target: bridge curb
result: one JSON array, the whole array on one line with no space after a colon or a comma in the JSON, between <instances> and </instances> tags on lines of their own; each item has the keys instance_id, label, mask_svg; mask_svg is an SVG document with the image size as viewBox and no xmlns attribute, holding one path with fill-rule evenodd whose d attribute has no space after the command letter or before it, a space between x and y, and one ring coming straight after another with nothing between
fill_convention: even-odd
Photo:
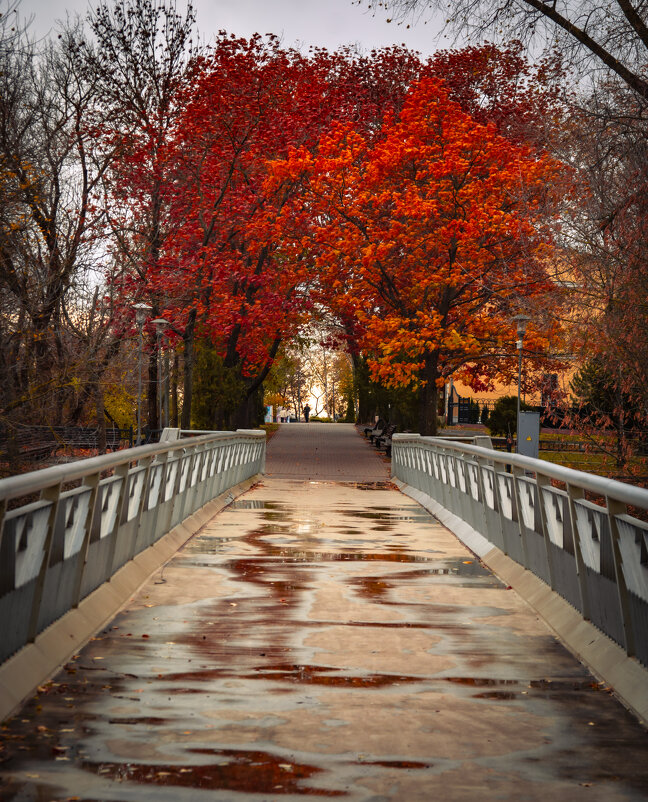
<instances>
[{"instance_id":1,"label":"bridge curb","mask_svg":"<svg viewBox=\"0 0 648 802\"><path fill-rule=\"evenodd\" d=\"M203 525L232 501L261 479L260 473L229 489L208 503L122 567L109 580L80 602L78 608L71 610L38 635L34 642L25 646L0 665L0 721L3 721L17 711L24 702L83 646L88 640L109 623L148 579L201 529Z\"/></svg>"},{"instance_id":2,"label":"bridge curb","mask_svg":"<svg viewBox=\"0 0 648 802\"><path fill-rule=\"evenodd\" d=\"M591 623L583 619L580 613L538 577L510 558L467 523L421 491L393 477L393 482L402 492L415 500L431 513L474 553L503 581L512 588L533 608L570 652L575 656L600 680L606 683L614 694L639 720L643 726L648 726L648 671L634 657L628 657L622 648Z\"/></svg>"}]
</instances>

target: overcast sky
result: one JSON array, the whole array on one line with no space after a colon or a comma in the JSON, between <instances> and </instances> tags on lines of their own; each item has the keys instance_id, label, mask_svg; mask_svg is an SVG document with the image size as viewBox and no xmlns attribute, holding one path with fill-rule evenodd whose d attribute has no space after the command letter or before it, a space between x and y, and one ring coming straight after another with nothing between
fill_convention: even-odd
<instances>
[{"instance_id":1,"label":"overcast sky","mask_svg":"<svg viewBox=\"0 0 648 802\"><path fill-rule=\"evenodd\" d=\"M378 8L375 13L368 10L366 0L360 6L353 0L194 0L197 9L198 27L204 39L209 41L220 28L240 36L248 37L254 33L274 33L280 36L286 46L318 45L333 49L346 44L360 44L366 51L376 47L403 43L427 56L440 46L434 40L438 29L432 19L426 24L421 20L408 30L405 25L387 22L388 13ZM56 30L57 20L64 20L67 13L85 15L89 7L89 0L21 0L20 13L23 19L32 18L31 33L40 37ZM179 10L185 7L186 0L178 0L177 6Z\"/></svg>"}]
</instances>

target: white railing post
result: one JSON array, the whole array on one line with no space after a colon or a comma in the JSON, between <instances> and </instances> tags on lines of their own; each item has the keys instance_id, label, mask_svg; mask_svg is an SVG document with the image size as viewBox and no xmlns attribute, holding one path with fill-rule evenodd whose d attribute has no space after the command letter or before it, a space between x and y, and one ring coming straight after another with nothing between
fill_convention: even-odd
<instances>
[{"instance_id":1,"label":"white railing post","mask_svg":"<svg viewBox=\"0 0 648 802\"><path fill-rule=\"evenodd\" d=\"M536 478L539 508L539 512L547 562L548 572L551 588L555 589L556 585L555 572L551 541L545 506L544 487L550 487L550 480L542 474L537 473Z\"/></svg>"},{"instance_id":2,"label":"white railing post","mask_svg":"<svg viewBox=\"0 0 648 802\"><path fill-rule=\"evenodd\" d=\"M628 590L624 574L622 559L619 546L619 533L616 516L625 513L625 506L612 498L607 497L606 502L613 555L617 590L624 631L626 653L630 656L634 656L636 652L635 639Z\"/></svg>"},{"instance_id":3,"label":"white railing post","mask_svg":"<svg viewBox=\"0 0 648 802\"><path fill-rule=\"evenodd\" d=\"M111 532L107 535L110 539L106 564L108 566L109 578L111 577L115 569L114 563L118 545L120 540L120 534L122 522L122 511L124 506L124 502L128 492L129 463L116 467L114 475L120 478L119 496L117 501L113 525Z\"/></svg>"},{"instance_id":4,"label":"white railing post","mask_svg":"<svg viewBox=\"0 0 648 802\"><path fill-rule=\"evenodd\" d=\"M520 477L524 475L524 471L513 465L512 472L513 494L512 494L514 513L517 517L518 528L519 536L521 540L522 551L525 568L530 569L531 564L529 556L525 526L524 514L522 506L524 503L521 493L520 486Z\"/></svg>"},{"instance_id":5,"label":"white railing post","mask_svg":"<svg viewBox=\"0 0 648 802\"><path fill-rule=\"evenodd\" d=\"M576 511L576 501L584 498L585 494L583 489L577 486L567 485L567 490L569 502L569 510L574 546L574 554L578 579L579 592L581 605L580 610L581 614L585 620L590 620L591 615L588 584L587 579L587 573L582 551L580 531Z\"/></svg>"},{"instance_id":6,"label":"white railing post","mask_svg":"<svg viewBox=\"0 0 648 802\"><path fill-rule=\"evenodd\" d=\"M74 587L72 599L72 605L75 609L80 604L83 580L92 530L93 521L97 504L100 475L98 472L84 478L83 485L91 489L84 525L84 531L83 540L77 556L77 562L74 581Z\"/></svg>"},{"instance_id":7,"label":"white railing post","mask_svg":"<svg viewBox=\"0 0 648 802\"><path fill-rule=\"evenodd\" d=\"M51 550L58 521L58 508L61 490L61 482L53 486L43 489L41 493L41 499L51 503L47 523L47 530L43 546L39 571L35 585L27 636L28 642L33 642L38 632L38 624L41 606L49 564Z\"/></svg>"}]
</instances>

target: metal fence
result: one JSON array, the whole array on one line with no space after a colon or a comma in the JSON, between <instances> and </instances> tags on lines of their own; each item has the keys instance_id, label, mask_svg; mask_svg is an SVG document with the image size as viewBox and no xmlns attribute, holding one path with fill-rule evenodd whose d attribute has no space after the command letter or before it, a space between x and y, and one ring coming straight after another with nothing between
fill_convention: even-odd
<instances>
[{"instance_id":1,"label":"metal fence","mask_svg":"<svg viewBox=\"0 0 648 802\"><path fill-rule=\"evenodd\" d=\"M648 510L648 490L538 460L437 438L403 434L393 436L392 475L435 501L549 585L589 620L644 665L648 665L648 524L642 520Z\"/></svg>"},{"instance_id":2,"label":"metal fence","mask_svg":"<svg viewBox=\"0 0 648 802\"><path fill-rule=\"evenodd\" d=\"M101 440L98 428L56 425L25 425L15 424L10 426L0 421L0 459L5 460L13 459L26 462L36 462L48 459L63 449L97 449ZM113 450L133 446L133 428L107 427L103 433L106 449Z\"/></svg>"},{"instance_id":3,"label":"metal fence","mask_svg":"<svg viewBox=\"0 0 648 802\"><path fill-rule=\"evenodd\" d=\"M122 566L222 492L265 470L265 432L239 429L236 433L218 432L130 449L0 480L0 663L6 659L111 577Z\"/></svg>"}]
</instances>

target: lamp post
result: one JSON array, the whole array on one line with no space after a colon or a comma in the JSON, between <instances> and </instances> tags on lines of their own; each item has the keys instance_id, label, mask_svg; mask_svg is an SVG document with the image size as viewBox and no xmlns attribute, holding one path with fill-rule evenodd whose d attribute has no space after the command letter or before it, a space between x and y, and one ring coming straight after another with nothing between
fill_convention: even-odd
<instances>
[{"instance_id":1,"label":"lamp post","mask_svg":"<svg viewBox=\"0 0 648 802\"><path fill-rule=\"evenodd\" d=\"M137 428L136 445L140 445L141 433L141 410L142 374L143 327L147 313L152 307L144 303L134 304L136 325L138 330L138 380L137 405Z\"/></svg>"},{"instance_id":2,"label":"lamp post","mask_svg":"<svg viewBox=\"0 0 648 802\"><path fill-rule=\"evenodd\" d=\"M531 318L523 314L518 314L512 318L516 323L518 357L518 377L517 400L517 417L516 430L517 450L519 453L519 439L520 423L521 401L522 362L523 344L523 337L526 332L528 323Z\"/></svg>"},{"instance_id":3,"label":"lamp post","mask_svg":"<svg viewBox=\"0 0 648 802\"><path fill-rule=\"evenodd\" d=\"M297 371L297 422L301 422L302 411L301 398L301 387L302 379L301 366Z\"/></svg>"},{"instance_id":4,"label":"lamp post","mask_svg":"<svg viewBox=\"0 0 648 802\"><path fill-rule=\"evenodd\" d=\"M164 413L166 408L165 401L165 394L164 373L162 357L161 339L164 330L169 323L163 318L158 318L151 321L155 326L156 330L157 364L158 368L158 397L159 419L159 428L162 429L169 424Z\"/></svg>"}]
</instances>

